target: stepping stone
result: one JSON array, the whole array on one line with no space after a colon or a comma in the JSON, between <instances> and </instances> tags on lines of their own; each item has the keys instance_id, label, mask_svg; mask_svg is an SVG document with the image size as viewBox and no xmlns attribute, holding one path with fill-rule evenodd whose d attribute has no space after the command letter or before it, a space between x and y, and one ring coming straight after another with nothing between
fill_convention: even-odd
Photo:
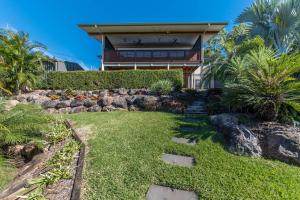
<instances>
[{"instance_id":1,"label":"stepping stone","mask_svg":"<svg viewBox=\"0 0 300 200\"><path fill-rule=\"evenodd\" d=\"M177 189L173 189L173 188L156 185L151 185L147 193L146 200L198 200L198 197L196 193L194 192L181 190Z\"/></svg>"},{"instance_id":2,"label":"stepping stone","mask_svg":"<svg viewBox=\"0 0 300 200\"><path fill-rule=\"evenodd\" d=\"M162 156L162 160L166 163L173 165L181 166L186 167L190 167L194 166L195 162L194 158L192 157L184 156L169 154L164 153Z\"/></svg>"},{"instance_id":3,"label":"stepping stone","mask_svg":"<svg viewBox=\"0 0 300 200\"><path fill-rule=\"evenodd\" d=\"M192 127L184 126L179 128L181 129L179 130L186 132L196 132L201 131L199 130L201 129Z\"/></svg>"},{"instance_id":4,"label":"stepping stone","mask_svg":"<svg viewBox=\"0 0 300 200\"><path fill-rule=\"evenodd\" d=\"M196 141L194 140L185 138L173 137L172 140L173 142L181 144L194 145L196 144Z\"/></svg>"}]
</instances>

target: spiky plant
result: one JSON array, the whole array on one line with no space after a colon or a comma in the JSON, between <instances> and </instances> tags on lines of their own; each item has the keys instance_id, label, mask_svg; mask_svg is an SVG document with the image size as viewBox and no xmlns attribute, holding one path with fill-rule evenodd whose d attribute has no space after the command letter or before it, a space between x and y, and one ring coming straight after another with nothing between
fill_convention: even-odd
<instances>
[{"instance_id":1,"label":"spiky plant","mask_svg":"<svg viewBox=\"0 0 300 200\"><path fill-rule=\"evenodd\" d=\"M300 72L300 54L284 55L277 57L274 51L269 48L259 48L259 50L253 50L245 57L246 61L245 69L236 82L227 82L225 85L225 101L233 107L251 107L262 119L270 121L277 119L280 109L284 107L288 107L300 113L300 81L293 75Z\"/></svg>"}]
</instances>

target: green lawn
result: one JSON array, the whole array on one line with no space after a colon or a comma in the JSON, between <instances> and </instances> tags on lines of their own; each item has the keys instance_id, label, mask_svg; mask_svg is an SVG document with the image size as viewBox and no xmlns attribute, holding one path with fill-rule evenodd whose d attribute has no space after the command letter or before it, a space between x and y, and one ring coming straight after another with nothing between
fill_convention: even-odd
<instances>
[{"instance_id":1,"label":"green lawn","mask_svg":"<svg viewBox=\"0 0 300 200\"><path fill-rule=\"evenodd\" d=\"M85 178L87 182L86 199L101 199L110 200L144 199L150 184L158 184L186 190L196 191L201 199L300 199L300 168L276 161L264 160L232 155L224 149L222 139L209 125L206 117L202 117L200 123L192 123L184 122L182 116L168 113L152 112L113 112L111 113L82 113L68 116L77 122L77 126L93 125L93 133L89 142L89 153L86 160L87 166L85 173ZM163 152L193 156L196 160L196 166L190 169L166 164L160 159ZM196 146L189 146L173 143L170 138L177 133L189 137L194 137L199 140ZM177 130L179 126L187 124L200 127L201 131L193 135L188 135Z\"/></svg>"},{"instance_id":2,"label":"green lawn","mask_svg":"<svg viewBox=\"0 0 300 200\"><path fill-rule=\"evenodd\" d=\"M16 172L16 170L12 165L7 163L5 158L0 153L0 190L3 189L3 188L7 183L13 179Z\"/></svg>"}]
</instances>

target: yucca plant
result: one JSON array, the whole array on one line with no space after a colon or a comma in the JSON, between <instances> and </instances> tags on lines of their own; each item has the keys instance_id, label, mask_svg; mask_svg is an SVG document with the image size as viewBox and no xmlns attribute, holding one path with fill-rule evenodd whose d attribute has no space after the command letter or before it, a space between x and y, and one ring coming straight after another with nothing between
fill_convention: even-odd
<instances>
[{"instance_id":1,"label":"yucca plant","mask_svg":"<svg viewBox=\"0 0 300 200\"><path fill-rule=\"evenodd\" d=\"M253 50L243 59L246 59L245 69L239 78L234 82L226 82L225 87L225 100L231 107L243 107L241 108L250 107L258 114L258 116L265 120L276 120L280 111L283 107L288 107L297 112L300 112L300 82L294 75L300 72L300 54L284 55L277 57L275 53L272 49L263 47L257 50Z\"/></svg>"}]
</instances>

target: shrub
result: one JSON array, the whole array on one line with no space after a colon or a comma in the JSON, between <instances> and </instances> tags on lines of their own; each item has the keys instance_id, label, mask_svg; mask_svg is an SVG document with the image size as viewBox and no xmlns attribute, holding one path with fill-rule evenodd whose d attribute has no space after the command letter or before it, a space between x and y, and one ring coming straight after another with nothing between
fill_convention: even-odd
<instances>
[{"instance_id":1,"label":"shrub","mask_svg":"<svg viewBox=\"0 0 300 200\"><path fill-rule=\"evenodd\" d=\"M251 51L249 55L247 55L245 69L239 78L239 79L234 82L229 82L225 84L225 100L231 107L250 108L262 119L270 121L278 119L278 116L282 115L283 109L286 111L290 110L299 113L300 111L300 82L294 76L295 73L299 73L300 69L300 54L296 55L283 55L278 58L272 50L267 48L261 48L257 51Z\"/></svg>"},{"instance_id":2,"label":"shrub","mask_svg":"<svg viewBox=\"0 0 300 200\"><path fill-rule=\"evenodd\" d=\"M160 95L167 95L171 93L173 89L173 85L171 81L167 80L161 80L157 82L152 84L150 88L151 93L157 94Z\"/></svg>"},{"instance_id":3,"label":"shrub","mask_svg":"<svg viewBox=\"0 0 300 200\"><path fill-rule=\"evenodd\" d=\"M182 70L127 70L125 71L87 71L65 72L50 72L48 73L44 84L40 84L49 89L64 89L87 90L109 89L122 88L133 89L144 88L148 88L154 83L160 80L171 80L176 88L181 88L183 81L183 74Z\"/></svg>"}]
</instances>

